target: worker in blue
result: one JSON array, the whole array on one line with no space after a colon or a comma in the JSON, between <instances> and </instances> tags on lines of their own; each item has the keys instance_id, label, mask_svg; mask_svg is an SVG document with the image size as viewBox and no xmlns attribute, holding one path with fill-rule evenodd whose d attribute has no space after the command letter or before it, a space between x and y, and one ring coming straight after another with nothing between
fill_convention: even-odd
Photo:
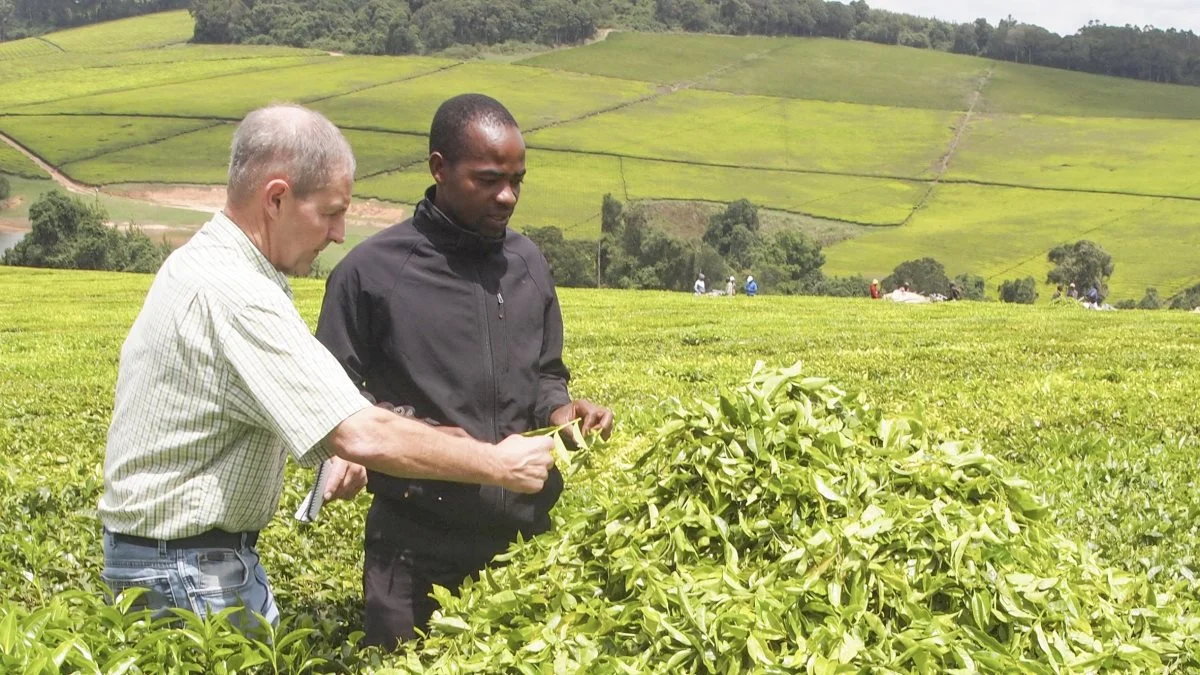
<instances>
[{"instance_id":1,"label":"worker in blue","mask_svg":"<svg viewBox=\"0 0 1200 675\"><path fill-rule=\"evenodd\" d=\"M752 276L747 276L747 279L744 288L746 295L752 297L756 295L758 290L758 286L756 282Z\"/></svg>"}]
</instances>

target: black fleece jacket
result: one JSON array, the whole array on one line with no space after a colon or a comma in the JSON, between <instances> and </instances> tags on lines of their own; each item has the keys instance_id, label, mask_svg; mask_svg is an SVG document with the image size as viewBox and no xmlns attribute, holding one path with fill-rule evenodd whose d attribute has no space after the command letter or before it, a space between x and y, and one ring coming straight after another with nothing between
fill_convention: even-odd
<instances>
[{"instance_id":1,"label":"black fleece jacket","mask_svg":"<svg viewBox=\"0 0 1200 675\"><path fill-rule=\"evenodd\" d=\"M335 268L329 277L316 336L333 353L359 388L376 401L415 407L416 416L462 428L476 439L495 443L508 435L546 426L553 409L570 402L567 387L569 372L562 360L563 330L561 312L548 264L532 240L509 229L503 238L487 238L461 227L434 205L434 187L430 188L410 218L359 243ZM519 530L529 535L549 528L548 512L562 491L562 477L555 469L541 494L524 496L495 487L436 481L398 479L371 471L367 488L378 496L398 500L432 518L457 527L500 534Z\"/></svg>"}]
</instances>

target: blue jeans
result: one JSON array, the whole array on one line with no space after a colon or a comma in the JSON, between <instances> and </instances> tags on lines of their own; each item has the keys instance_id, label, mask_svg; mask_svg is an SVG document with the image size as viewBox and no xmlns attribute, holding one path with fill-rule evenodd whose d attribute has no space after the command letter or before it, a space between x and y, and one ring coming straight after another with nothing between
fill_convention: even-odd
<instances>
[{"instance_id":1,"label":"blue jeans","mask_svg":"<svg viewBox=\"0 0 1200 675\"><path fill-rule=\"evenodd\" d=\"M106 530L103 541L105 562L102 578L115 595L128 588L140 587L149 589L134 604L131 610L150 609L156 618L170 616L168 609L174 607L192 611L202 619L229 607L241 606L250 611L235 612L229 618L230 622L244 633L253 632L262 625L251 612L259 613L273 626L278 626L279 614L267 577L255 548L247 545L244 539L238 548L196 548L168 549L164 541L155 546L118 541Z\"/></svg>"}]
</instances>

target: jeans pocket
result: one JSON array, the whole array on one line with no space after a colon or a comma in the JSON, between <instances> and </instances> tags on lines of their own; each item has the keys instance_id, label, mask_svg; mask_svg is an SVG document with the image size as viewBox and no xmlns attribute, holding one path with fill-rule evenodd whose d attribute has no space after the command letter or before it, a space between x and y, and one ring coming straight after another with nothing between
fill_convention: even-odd
<instances>
[{"instance_id":1,"label":"jeans pocket","mask_svg":"<svg viewBox=\"0 0 1200 675\"><path fill-rule=\"evenodd\" d=\"M130 567L106 566L101 575L101 579L113 593L114 599L124 591L133 588L148 589L130 605L129 611L152 610L157 618L165 615L168 608L177 606L175 600L176 594L169 570L143 567Z\"/></svg>"},{"instance_id":2,"label":"jeans pocket","mask_svg":"<svg viewBox=\"0 0 1200 675\"><path fill-rule=\"evenodd\" d=\"M189 560L190 573L194 593L201 596L214 595L218 596L231 594L245 587L252 579L253 569L239 552L231 549L204 549L196 551L194 560Z\"/></svg>"}]
</instances>

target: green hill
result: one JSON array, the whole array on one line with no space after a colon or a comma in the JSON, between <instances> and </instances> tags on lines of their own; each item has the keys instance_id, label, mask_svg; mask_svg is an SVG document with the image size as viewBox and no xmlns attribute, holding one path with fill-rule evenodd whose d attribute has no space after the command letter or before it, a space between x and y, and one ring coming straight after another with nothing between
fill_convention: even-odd
<instances>
[{"instance_id":1,"label":"green hill","mask_svg":"<svg viewBox=\"0 0 1200 675\"><path fill-rule=\"evenodd\" d=\"M456 61L444 58L339 56L292 48L185 45L191 28L186 12L167 12L0 45L0 130L77 180L88 183L222 183L232 124L249 110L275 100L301 101L321 110L344 128L361 158L357 194L411 204L429 181L423 162L428 122L440 99L465 91L487 92L508 103L527 132L530 174L516 221L522 226L557 225L573 238L597 237L601 196L610 192L622 200L726 202L746 197L768 209L800 215L786 222L840 221L853 236L827 248L827 272L884 275L898 262L932 254L954 272L983 274L992 289L1005 277L1045 273L1044 253L1053 245L1087 235L1115 256L1114 298L1139 297L1148 284L1168 295L1200 280L1200 262L1188 252L1200 244L1200 180L1191 178L1200 148L1200 89L1089 75L935 52L840 40L621 33L587 46L548 52L514 64ZM0 171L29 172L24 160L3 153Z\"/></svg>"}]
</instances>

